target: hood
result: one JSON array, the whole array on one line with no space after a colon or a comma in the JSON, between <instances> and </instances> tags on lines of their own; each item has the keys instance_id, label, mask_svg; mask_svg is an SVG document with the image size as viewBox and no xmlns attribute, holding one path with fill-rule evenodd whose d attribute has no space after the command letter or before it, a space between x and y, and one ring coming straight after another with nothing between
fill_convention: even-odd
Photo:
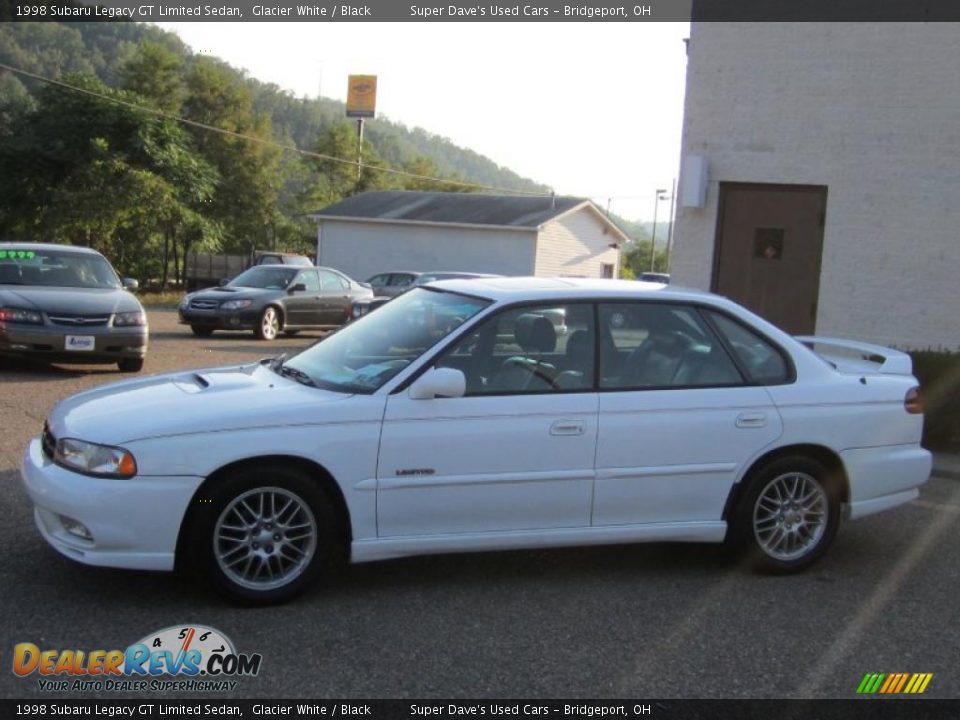
<instances>
[{"instance_id":1,"label":"hood","mask_svg":"<svg viewBox=\"0 0 960 720\"><path fill-rule=\"evenodd\" d=\"M340 413L334 414L334 406L342 406L352 396L313 388L284 377L258 364L171 373L105 385L70 397L57 405L47 419L55 437L70 437L111 445L121 445L139 440L177 435L329 422L342 419Z\"/></svg>"},{"instance_id":2,"label":"hood","mask_svg":"<svg viewBox=\"0 0 960 720\"><path fill-rule=\"evenodd\" d=\"M285 295L287 291L274 288L272 289L245 287L246 286L223 286L194 292L188 295L187 299L192 300L199 299L221 301L246 298L255 298L270 295Z\"/></svg>"},{"instance_id":3,"label":"hood","mask_svg":"<svg viewBox=\"0 0 960 720\"><path fill-rule=\"evenodd\" d=\"M61 313L74 315L119 313L142 310L138 300L126 290L120 289L48 287L38 286L16 286L0 285L0 305L41 311L56 314Z\"/></svg>"}]
</instances>

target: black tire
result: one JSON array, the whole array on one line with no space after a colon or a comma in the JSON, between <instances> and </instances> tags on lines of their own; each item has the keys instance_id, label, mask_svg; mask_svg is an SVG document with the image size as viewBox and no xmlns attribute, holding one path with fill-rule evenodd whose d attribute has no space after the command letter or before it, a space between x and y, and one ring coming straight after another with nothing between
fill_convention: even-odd
<instances>
[{"instance_id":1,"label":"black tire","mask_svg":"<svg viewBox=\"0 0 960 720\"><path fill-rule=\"evenodd\" d=\"M734 546L745 553L750 564L759 570L775 573L789 573L804 570L822 557L833 541L839 528L841 507L841 480L820 462L811 458L797 455L783 457L764 466L743 481L747 483L735 510L730 538Z\"/></svg>"},{"instance_id":2,"label":"black tire","mask_svg":"<svg viewBox=\"0 0 960 720\"><path fill-rule=\"evenodd\" d=\"M134 373L139 372L143 369L144 362L144 358L121 358L117 363L120 372L127 373Z\"/></svg>"},{"instance_id":3,"label":"black tire","mask_svg":"<svg viewBox=\"0 0 960 720\"><path fill-rule=\"evenodd\" d=\"M285 602L297 596L321 577L329 577L346 556L342 546L339 520L331 502L314 477L295 467L258 464L245 466L215 480L199 494L184 529L186 542L180 547L195 571L227 600L240 605L265 605ZM292 510L287 505L288 501L294 502Z\"/></svg>"},{"instance_id":4,"label":"black tire","mask_svg":"<svg viewBox=\"0 0 960 720\"><path fill-rule=\"evenodd\" d=\"M283 329L283 316L281 311L276 306L267 306L260 314L257 325L254 331L257 338L261 340L271 341L275 339Z\"/></svg>"},{"instance_id":5,"label":"black tire","mask_svg":"<svg viewBox=\"0 0 960 720\"><path fill-rule=\"evenodd\" d=\"M191 325L191 330L195 336L202 337L208 337L212 335L214 331L214 328L207 327L195 325Z\"/></svg>"}]
</instances>

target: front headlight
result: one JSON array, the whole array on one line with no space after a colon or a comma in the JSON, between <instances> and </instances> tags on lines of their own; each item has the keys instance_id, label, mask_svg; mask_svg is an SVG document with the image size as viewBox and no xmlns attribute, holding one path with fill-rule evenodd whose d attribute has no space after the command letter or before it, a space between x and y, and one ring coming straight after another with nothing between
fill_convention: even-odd
<instances>
[{"instance_id":1,"label":"front headlight","mask_svg":"<svg viewBox=\"0 0 960 720\"><path fill-rule=\"evenodd\" d=\"M144 311L133 311L131 312L127 312L117 313L114 317L114 327L133 326L143 326L147 323Z\"/></svg>"},{"instance_id":2,"label":"front headlight","mask_svg":"<svg viewBox=\"0 0 960 720\"><path fill-rule=\"evenodd\" d=\"M238 300L233 300L227 301L221 304L221 308L225 310L237 310L246 308L251 306L253 301L249 299L240 299Z\"/></svg>"},{"instance_id":3,"label":"front headlight","mask_svg":"<svg viewBox=\"0 0 960 720\"><path fill-rule=\"evenodd\" d=\"M190 294L183 296L180 302L178 307L182 310L187 308L189 304L191 298Z\"/></svg>"},{"instance_id":4,"label":"front headlight","mask_svg":"<svg viewBox=\"0 0 960 720\"><path fill-rule=\"evenodd\" d=\"M130 452L122 448L96 444L70 438L62 438L57 441L54 458L55 462L67 468L81 473L103 478L129 478L135 476L137 471L136 461Z\"/></svg>"},{"instance_id":5,"label":"front headlight","mask_svg":"<svg viewBox=\"0 0 960 720\"><path fill-rule=\"evenodd\" d=\"M368 306L359 304L354 304L351 311L352 318L358 318L362 316L367 313Z\"/></svg>"},{"instance_id":6,"label":"front headlight","mask_svg":"<svg viewBox=\"0 0 960 720\"><path fill-rule=\"evenodd\" d=\"M22 323L31 324L43 324L43 318L40 312L34 310L14 308L0 308L0 322Z\"/></svg>"}]
</instances>

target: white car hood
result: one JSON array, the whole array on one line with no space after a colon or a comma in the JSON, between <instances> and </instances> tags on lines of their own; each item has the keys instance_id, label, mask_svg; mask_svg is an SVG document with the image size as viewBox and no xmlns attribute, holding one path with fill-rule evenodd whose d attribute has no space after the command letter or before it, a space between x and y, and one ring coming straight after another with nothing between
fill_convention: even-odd
<instances>
[{"instance_id":1,"label":"white car hood","mask_svg":"<svg viewBox=\"0 0 960 720\"><path fill-rule=\"evenodd\" d=\"M138 440L178 435L275 426L331 422L341 420L340 410L352 414L346 407L357 403L345 403L352 395L331 392L307 386L277 374L265 366L254 364L165 374L111 384L74 395L58 404L48 418L50 429L57 438L70 437L103 444L120 445ZM346 421L360 418L342 417Z\"/></svg>"}]
</instances>

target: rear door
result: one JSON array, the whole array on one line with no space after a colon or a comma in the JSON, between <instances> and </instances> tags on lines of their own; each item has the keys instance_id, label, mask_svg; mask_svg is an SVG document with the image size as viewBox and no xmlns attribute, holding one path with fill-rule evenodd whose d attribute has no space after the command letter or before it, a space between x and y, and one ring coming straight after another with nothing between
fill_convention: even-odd
<instances>
[{"instance_id":1,"label":"rear door","mask_svg":"<svg viewBox=\"0 0 960 720\"><path fill-rule=\"evenodd\" d=\"M325 269L319 269L319 273L321 288L322 319L318 324L335 326L343 324L347 320L351 299L349 281L338 273Z\"/></svg>"},{"instance_id":2,"label":"rear door","mask_svg":"<svg viewBox=\"0 0 960 720\"><path fill-rule=\"evenodd\" d=\"M750 384L697 308L680 304L637 302L601 304L600 319L602 333L597 470L592 517L593 525L611 525L674 522L719 522L730 490L744 463L778 438L783 430L780 417L764 387Z\"/></svg>"}]
</instances>

